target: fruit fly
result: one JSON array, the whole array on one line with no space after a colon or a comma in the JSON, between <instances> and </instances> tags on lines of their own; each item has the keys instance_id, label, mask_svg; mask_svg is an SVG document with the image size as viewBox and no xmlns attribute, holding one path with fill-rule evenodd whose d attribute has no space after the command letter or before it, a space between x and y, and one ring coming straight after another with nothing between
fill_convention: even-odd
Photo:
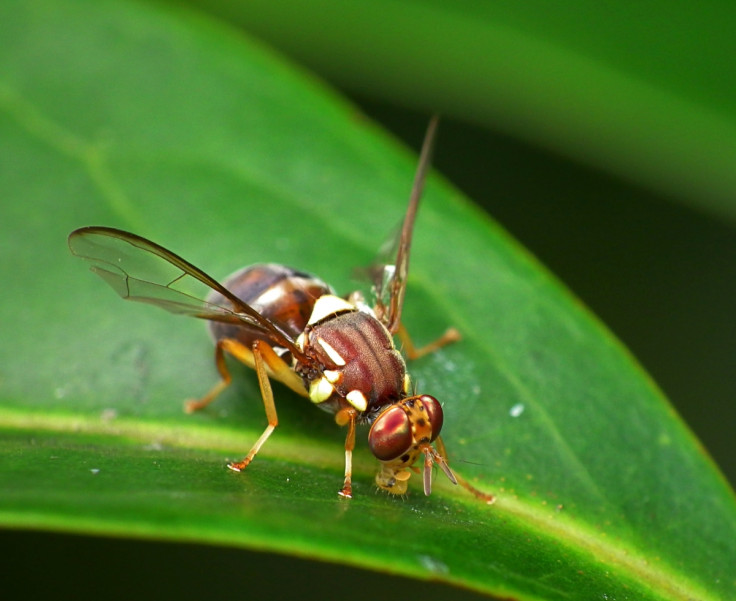
<instances>
[{"instance_id":1,"label":"fruit fly","mask_svg":"<svg viewBox=\"0 0 736 601\"><path fill-rule=\"evenodd\" d=\"M437 399L427 394L414 394L404 359L393 343L393 335L399 335L410 359L418 357L460 337L452 328L432 344L416 350L401 324L402 312L414 222L430 160L437 123L435 116L429 125L393 261L373 268L375 303L371 307L358 292L339 298L328 284L309 274L277 264L257 264L238 271L222 284L176 254L138 235L107 227L84 227L69 234L69 245L72 253L93 263L92 269L124 299L154 304L170 312L209 320L210 331L215 343L215 363L222 379L200 400L186 402L187 412L207 407L232 380L224 356L230 355L256 371L268 425L243 460L228 465L237 472L248 466L279 423L270 382L276 379L334 416L338 425L347 427L344 482L339 495L352 497L352 462L356 425L369 424L368 445L381 464L375 480L379 488L396 495L404 495L412 472L423 473L424 494L431 494L432 465L437 465L453 484L459 484L487 503L494 498L476 489L450 469L441 435L444 410ZM414 465L423 455L423 471Z\"/></svg>"}]
</instances>

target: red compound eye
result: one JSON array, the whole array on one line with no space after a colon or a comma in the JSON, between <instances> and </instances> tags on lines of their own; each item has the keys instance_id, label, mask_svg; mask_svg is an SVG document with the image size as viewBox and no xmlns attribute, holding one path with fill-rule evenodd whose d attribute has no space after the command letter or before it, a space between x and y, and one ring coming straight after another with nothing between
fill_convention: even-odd
<instances>
[{"instance_id":1,"label":"red compound eye","mask_svg":"<svg viewBox=\"0 0 736 601\"><path fill-rule=\"evenodd\" d=\"M442 428L444 419L442 407L437 399L429 395L422 395L419 399L427 412L432 429L432 435L431 440L434 441L440 433Z\"/></svg>"},{"instance_id":2,"label":"red compound eye","mask_svg":"<svg viewBox=\"0 0 736 601\"><path fill-rule=\"evenodd\" d=\"M397 458L410 449L413 441L409 419L403 408L395 405L387 409L376 418L368 434L369 445L376 458L382 461L389 461Z\"/></svg>"}]
</instances>

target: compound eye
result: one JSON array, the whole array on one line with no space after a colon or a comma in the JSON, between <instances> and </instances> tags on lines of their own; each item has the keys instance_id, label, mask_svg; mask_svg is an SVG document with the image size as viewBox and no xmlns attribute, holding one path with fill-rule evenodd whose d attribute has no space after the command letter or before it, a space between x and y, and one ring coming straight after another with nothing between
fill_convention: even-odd
<instances>
[{"instance_id":1,"label":"compound eye","mask_svg":"<svg viewBox=\"0 0 736 601\"><path fill-rule=\"evenodd\" d=\"M422 395L419 399L426 410L428 415L432 430L432 434L431 441L434 441L440 433L442 428L444 419L442 407L437 399L429 395Z\"/></svg>"},{"instance_id":2,"label":"compound eye","mask_svg":"<svg viewBox=\"0 0 736 601\"><path fill-rule=\"evenodd\" d=\"M376 458L382 461L394 460L409 450L413 442L410 421L402 407L395 405L387 409L376 418L369 432L368 439L369 445Z\"/></svg>"}]
</instances>

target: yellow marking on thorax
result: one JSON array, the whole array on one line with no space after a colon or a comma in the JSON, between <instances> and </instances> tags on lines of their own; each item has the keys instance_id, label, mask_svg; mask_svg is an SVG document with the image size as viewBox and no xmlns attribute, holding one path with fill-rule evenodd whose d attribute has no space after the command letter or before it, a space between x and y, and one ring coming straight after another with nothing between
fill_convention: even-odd
<instances>
[{"instance_id":1,"label":"yellow marking on thorax","mask_svg":"<svg viewBox=\"0 0 736 601\"><path fill-rule=\"evenodd\" d=\"M332 395L334 391L334 387L325 376L321 376L320 378L315 380L310 383L309 392L309 397L312 402L316 404L322 403Z\"/></svg>"},{"instance_id":2,"label":"yellow marking on thorax","mask_svg":"<svg viewBox=\"0 0 736 601\"><path fill-rule=\"evenodd\" d=\"M326 353L332 362L336 365L341 367L346 365L346 362L334 347L325 340L323 338L317 337L317 341Z\"/></svg>"},{"instance_id":3,"label":"yellow marking on thorax","mask_svg":"<svg viewBox=\"0 0 736 601\"><path fill-rule=\"evenodd\" d=\"M361 391L356 389L349 392L348 393L345 398L349 401L352 406L359 411L364 412L367 408L367 400L364 395Z\"/></svg>"},{"instance_id":4,"label":"yellow marking on thorax","mask_svg":"<svg viewBox=\"0 0 736 601\"><path fill-rule=\"evenodd\" d=\"M327 294L322 296L316 301L307 325L312 325L331 315L347 310L355 310L355 306L342 298L332 295Z\"/></svg>"}]
</instances>

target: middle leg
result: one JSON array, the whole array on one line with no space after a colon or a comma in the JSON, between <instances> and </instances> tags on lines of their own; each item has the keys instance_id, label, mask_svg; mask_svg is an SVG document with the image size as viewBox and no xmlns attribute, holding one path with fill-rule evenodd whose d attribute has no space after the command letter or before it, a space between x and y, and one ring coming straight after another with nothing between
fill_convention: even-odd
<instances>
[{"instance_id":1,"label":"middle leg","mask_svg":"<svg viewBox=\"0 0 736 601\"><path fill-rule=\"evenodd\" d=\"M275 429L278 424L278 419L267 367L275 374L289 368L265 341L257 340L252 347L252 355L268 423L266 428L243 460L228 464L229 468L235 471L241 471L246 468Z\"/></svg>"}]
</instances>

